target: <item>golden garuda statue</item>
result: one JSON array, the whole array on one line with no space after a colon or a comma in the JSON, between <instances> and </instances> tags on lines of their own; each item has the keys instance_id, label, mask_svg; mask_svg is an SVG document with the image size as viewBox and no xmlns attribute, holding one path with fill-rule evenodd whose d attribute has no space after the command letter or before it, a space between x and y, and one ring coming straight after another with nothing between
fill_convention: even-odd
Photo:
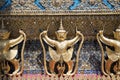
<instances>
[{"instance_id":1,"label":"golden garuda statue","mask_svg":"<svg viewBox=\"0 0 120 80\"><path fill-rule=\"evenodd\" d=\"M14 39L8 39L10 34L10 32L4 28L4 24L2 20L2 28L0 30L0 76L8 75L9 76L17 76L21 74L22 74L23 70L24 62L24 58L23 56L26 38L26 34L21 30L19 30L20 36L18 38Z\"/></svg>"},{"instance_id":2,"label":"golden garuda statue","mask_svg":"<svg viewBox=\"0 0 120 80\"><path fill-rule=\"evenodd\" d=\"M58 31L55 32L57 37L57 40L52 39L48 37L47 32L48 31L42 31L44 32L40 33L40 41L42 45L43 49L44 57L44 64L45 72L49 75L74 75L76 72L78 67L78 63L80 51L81 48L84 40L84 38L83 34L79 31L76 30L76 37L70 40L66 40L67 35L68 31L67 33L66 30L64 30L62 23L62 18L60 22L60 27ZM77 51L75 48L75 44L76 44L79 43L78 47L77 45Z\"/></svg>"},{"instance_id":3,"label":"golden garuda statue","mask_svg":"<svg viewBox=\"0 0 120 80\"><path fill-rule=\"evenodd\" d=\"M108 75L112 76L113 75L120 75L120 29L116 29L115 33L113 30L114 36L115 39L106 38L103 34L103 30L100 30L98 34L97 35L97 39L100 45L102 53L101 58L102 58L101 61L102 59L101 65L101 69L104 75L108 76ZM105 45L105 50L104 48Z\"/></svg>"}]
</instances>

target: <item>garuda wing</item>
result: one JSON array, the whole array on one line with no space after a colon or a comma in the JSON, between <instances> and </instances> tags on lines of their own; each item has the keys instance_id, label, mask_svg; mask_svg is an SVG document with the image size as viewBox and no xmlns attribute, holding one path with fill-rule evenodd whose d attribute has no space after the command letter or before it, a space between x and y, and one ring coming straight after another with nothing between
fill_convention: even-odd
<instances>
[{"instance_id":1,"label":"garuda wing","mask_svg":"<svg viewBox=\"0 0 120 80\"><path fill-rule=\"evenodd\" d=\"M56 61L56 62L60 60L60 55L58 54L57 53L55 50L50 47L49 48L49 52L50 56L52 59L52 60Z\"/></svg>"},{"instance_id":2,"label":"garuda wing","mask_svg":"<svg viewBox=\"0 0 120 80\"><path fill-rule=\"evenodd\" d=\"M112 61L117 61L118 59L117 55L116 55L114 50L113 52L110 48L106 47L107 55Z\"/></svg>"},{"instance_id":3,"label":"garuda wing","mask_svg":"<svg viewBox=\"0 0 120 80\"><path fill-rule=\"evenodd\" d=\"M69 49L68 49L66 53L62 54L64 61L67 62L71 60L73 53L73 49L74 51L73 47Z\"/></svg>"}]
</instances>

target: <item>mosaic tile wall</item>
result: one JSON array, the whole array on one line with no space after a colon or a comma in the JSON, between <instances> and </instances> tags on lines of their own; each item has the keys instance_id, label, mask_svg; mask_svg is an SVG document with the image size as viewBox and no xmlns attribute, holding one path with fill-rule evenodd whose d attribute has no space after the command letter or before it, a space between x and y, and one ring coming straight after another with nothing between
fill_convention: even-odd
<instances>
[{"instance_id":1,"label":"mosaic tile wall","mask_svg":"<svg viewBox=\"0 0 120 80\"><path fill-rule=\"evenodd\" d=\"M89 74L93 74L93 73L97 74L101 74L100 65L101 67L101 52L98 44L97 41L85 41L82 48L79 60L79 66L78 73ZM24 54L25 62L24 67L25 65L24 70L24 74L44 74L43 59L42 48L41 48L39 40L28 40L26 43L25 53Z\"/></svg>"},{"instance_id":2,"label":"mosaic tile wall","mask_svg":"<svg viewBox=\"0 0 120 80\"><path fill-rule=\"evenodd\" d=\"M106 14L106 13L109 14L119 14L120 12L120 1L118 0L0 0L0 14L5 15L46 15L47 14L51 15L55 14L60 15L73 14L71 15L75 14L74 15L79 14L86 15L84 14L88 15L88 13L93 13L101 15L101 13Z\"/></svg>"},{"instance_id":3,"label":"mosaic tile wall","mask_svg":"<svg viewBox=\"0 0 120 80\"><path fill-rule=\"evenodd\" d=\"M12 9L16 10L20 9L21 10L37 10L35 9L40 10L50 10L54 11L59 10L100 10L98 9L103 10L117 10L115 9L119 10L120 8L120 1L118 0L1 0L0 3L0 10L5 10L6 8L10 10L14 10Z\"/></svg>"}]
</instances>

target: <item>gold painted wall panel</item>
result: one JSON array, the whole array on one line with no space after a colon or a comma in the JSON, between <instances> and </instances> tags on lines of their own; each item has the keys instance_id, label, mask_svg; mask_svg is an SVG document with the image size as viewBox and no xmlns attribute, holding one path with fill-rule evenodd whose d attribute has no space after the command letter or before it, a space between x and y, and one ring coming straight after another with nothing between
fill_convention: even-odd
<instances>
[{"instance_id":1,"label":"gold painted wall panel","mask_svg":"<svg viewBox=\"0 0 120 80\"><path fill-rule=\"evenodd\" d=\"M97 16L97 15L95 16L2 16L1 15L0 20L4 19L4 23L7 29L12 32L11 34L11 38L14 38L18 36L19 35L18 31L19 29L23 29L27 35L27 39L38 39L39 35L40 32L44 30L49 26L49 33L48 35L54 38L55 33L53 32L56 31L59 27L60 20L62 17L63 21L63 25L65 29L69 32L68 35L69 38L71 38L71 36L75 36L75 31L76 27L84 34L86 39L95 39L96 33L100 30L104 28L105 34L109 36L112 36L112 31L116 29L120 24L120 15L113 15L109 16L111 15L104 16L106 15L101 16Z\"/></svg>"}]
</instances>

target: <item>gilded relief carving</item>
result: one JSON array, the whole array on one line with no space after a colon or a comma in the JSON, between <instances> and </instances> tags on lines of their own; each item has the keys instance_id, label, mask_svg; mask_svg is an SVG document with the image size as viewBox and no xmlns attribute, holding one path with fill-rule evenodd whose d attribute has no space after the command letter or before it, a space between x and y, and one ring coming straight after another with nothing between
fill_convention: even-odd
<instances>
[{"instance_id":1,"label":"gilded relief carving","mask_svg":"<svg viewBox=\"0 0 120 80\"><path fill-rule=\"evenodd\" d=\"M0 30L0 77L4 75L15 76L20 75L23 71L23 65L25 62L24 74L44 74L46 78L46 73L49 75L60 75L89 74L97 74L101 80L101 72L105 75L120 75L120 48L119 40L120 34L120 29L117 29L120 22L120 0L0 0L0 20L4 17L6 18L5 21L7 27L7 31L4 26L2 21L2 27ZM105 36L112 37L113 33L115 38L109 38L105 37ZM24 51L25 45L27 39L27 44L26 50ZM25 52L25 60L23 57L24 52ZM104 35L102 29L104 25ZM76 26L78 29L74 30ZM116 29L114 33L111 32ZM57 30L58 25L60 28ZM61 16L63 20L60 20ZM59 26L59 21L61 25ZM95 37L97 33L97 38ZM82 44L84 40L84 45ZM100 51L102 51L101 53L100 55ZM98 39L98 44L97 42ZM40 44L41 41L41 46ZM101 70L100 69L101 65Z\"/></svg>"},{"instance_id":2,"label":"gilded relief carving","mask_svg":"<svg viewBox=\"0 0 120 80\"><path fill-rule=\"evenodd\" d=\"M108 38L103 35L103 30L100 30L98 34L97 33L97 38L101 48L102 52L102 57L101 64L102 62L101 68L104 75L114 75L112 74L119 75L120 73L120 41L119 43L120 37L120 29L116 29L115 33L113 30L114 38L115 39L112 39ZM104 53L103 45L101 43L106 44L104 45L108 45L105 47L105 51ZM111 48L112 47L114 48Z\"/></svg>"},{"instance_id":3,"label":"gilded relief carving","mask_svg":"<svg viewBox=\"0 0 120 80\"><path fill-rule=\"evenodd\" d=\"M62 0L51 0L53 5L57 7L61 6L62 2Z\"/></svg>"},{"instance_id":4,"label":"gilded relief carving","mask_svg":"<svg viewBox=\"0 0 120 80\"><path fill-rule=\"evenodd\" d=\"M57 40L52 40L54 39L49 38L47 34L48 30L44 31L40 34L40 41L42 45L43 49L44 57L44 64L45 70L48 75L73 75L77 72L78 64L79 57L80 51L81 48L84 40L84 38L83 34L79 31L76 30L76 37L70 40L66 40L67 36L67 32L68 31L64 30L62 23L62 21L61 19L60 26L59 30L55 32L57 37ZM82 41L79 43L79 47L75 54L76 56L77 57L73 56L74 52L73 54L74 50L74 46L78 41ZM45 42L48 46L48 50L46 50L46 48L43 42ZM48 55L51 57L49 59L45 56ZM80 40L81 39L83 40Z\"/></svg>"},{"instance_id":5,"label":"gilded relief carving","mask_svg":"<svg viewBox=\"0 0 120 80\"><path fill-rule=\"evenodd\" d=\"M98 74L100 74L100 56L99 52L100 54L99 46L96 45L96 42L94 45L94 40L96 40L96 36L95 38L97 32L102 29L101 24L105 28L104 32L111 37L112 33L113 30L116 29L120 22L119 20L120 16L110 15L112 16L77 16L73 15L75 16L62 16L64 28L65 30L69 32L67 39L72 39L75 35L76 31L75 30L75 26L77 26L80 31L84 34L85 38L85 42L86 42L82 49L81 57L79 59L79 68L78 72L81 73L95 73L99 72ZM25 73L29 74L34 73L44 73L43 65L41 69L41 66L39 67L40 63L39 65L37 62L38 61L33 59L40 59L36 56L42 52L41 45L40 47L38 42L37 43L39 33L45 30L46 30L47 26L51 26L50 27L47 33L50 38L55 39L55 35L54 33L57 29L56 25L57 26L59 25L59 21L61 17L61 16L2 16L5 17L5 26L7 26L7 29L11 31L11 35L10 38L13 39L20 35L19 34L18 30L21 29L26 32L28 42L26 43L29 44L26 48L27 48L25 52L26 52L27 58L25 58L26 63L25 64ZM64 70L64 64L61 68L61 66L55 67L61 72L58 72L62 74ZM62 57L60 61L59 59L59 63L62 62ZM54 63L52 60L50 64ZM40 49L39 52L36 50ZM33 61L34 63L34 64L30 62ZM47 60L49 60L49 59L47 56ZM50 50L45 50L48 51L52 51ZM96 52L96 48L97 46L97 50ZM33 55L35 56L37 57L33 57ZM0 19L2 18L1 16ZM73 52L75 51L74 49ZM5 63L7 64L6 61ZM52 69L51 72L53 71ZM39 47L37 47L38 45ZM48 52L47 55L48 56ZM15 33L17 34L14 34ZM37 51L34 51L35 50ZM9 68L8 69L9 71ZM40 70L42 71L39 71Z\"/></svg>"},{"instance_id":6,"label":"gilded relief carving","mask_svg":"<svg viewBox=\"0 0 120 80\"><path fill-rule=\"evenodd\" d=\"M119 0L109 0L111 1L107 0L1 0L0 3L0 14L5 15L35 15L33 14L42 15L46 15L44 14L51 15L74 15L72 14L77 15L82 15L95 14L99 15L104 14L106 15L111 14L119 14L120 12L119 8L120 8Z\"/></svg>"},{"instance_id":7,"label":"gilded relief carving","mask_svg":"<svg viewBox=\"0 0 120 80\"><path fill-rule=\"evenodd\" d=\"M0 30L0 76L6 75L11 76L16 76L22 74L23 70L24 62L24 56L23 58L25 44L26 38L26 34L21 30L19 30L20 36L18 38L9 40L10 31L9 33L9 31L5 29L3 21L2 22L2 26ZM21 49L20 51L20 47L17 45L22 44Z\"/></svg>"}]
</instances>

